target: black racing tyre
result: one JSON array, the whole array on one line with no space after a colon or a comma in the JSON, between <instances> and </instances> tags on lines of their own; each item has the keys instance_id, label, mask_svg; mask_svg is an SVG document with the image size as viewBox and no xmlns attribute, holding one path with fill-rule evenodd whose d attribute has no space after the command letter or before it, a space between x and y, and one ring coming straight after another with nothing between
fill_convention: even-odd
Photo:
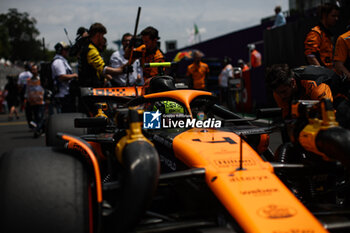
<instances>
[{"instance_id":1,"label":"black racing tyre","mask_svg":"<svg viewBox=\"0 0 350 233\"><path fill-rule=\"evenodd\" d=\"M0 232L13 233L43 232L44 233L72 233L89 232L89 184L87 172L82 162L73 156L57 148L45 147L35 147L31 148L20 148L4 154L0 159Z\"/></svg>"},{"instance_id":2,"label":"black racing tyre","mask_svg":"<svg viewBox=\"0 0 350 233\"><path fill-rule=\"evenodd\" d=\"M64 141L57 138L56 134L59 132L66 133L71 135L78 136L86 134L87 130L86 128L75 128L74 125L74 119L77 118L81 118L86 117L86 115L82 113L63 113L61 114L55 114L49 117L47 124L46 131L46 145L49 146L59 146L57 147L63 146L65 142Z\"/></svg>"}]
</instances>

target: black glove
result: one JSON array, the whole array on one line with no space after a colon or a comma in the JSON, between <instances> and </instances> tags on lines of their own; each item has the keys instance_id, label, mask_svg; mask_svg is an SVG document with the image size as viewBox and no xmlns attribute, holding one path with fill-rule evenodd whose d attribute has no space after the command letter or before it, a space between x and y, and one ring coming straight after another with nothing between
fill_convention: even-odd
<instances>
[{"instance_id":1,"label":"black glove","mask_svg":"<svg viewBox=\"0 0 350 233\"><path fill-rule=\"evenodd\" d=\"M132 37L132 38L128 46L130 47L128 48L132 48L132 47L136 48L142 45L143 43L141 36L139 35L140 36Z\"/></svg>"},{"instance_id":2,"label":"black glove","mask_svg":"<svg viewBox=\"0 0 350 233\"><path fill-rule=\"evenodd\" d=\"M133 51L133 59L138 59L142 57L142 52L138 51Z\"/></svg>"},{"instance_id":3,"label":"black glove","mask_svg":"<svg viewBox=\"0 0 350 233\"><path fill-rule=\"evenodd\" d=\"M129 48L133 48L135 44L136 40L135 36L134 38L133 36L130 41L128 46Z\"/></svg>"},{"instance_id":4,"label":"black glove","mask_svg":"<svg viewBox=\"0 0 350 233\"><path fill-rule=\"evenodd\" d=\"M132 73L134 71L133 66L129 65L125 65L123 68L123 72L124 74L128 73Z\"/></svg>"}]
</instances>

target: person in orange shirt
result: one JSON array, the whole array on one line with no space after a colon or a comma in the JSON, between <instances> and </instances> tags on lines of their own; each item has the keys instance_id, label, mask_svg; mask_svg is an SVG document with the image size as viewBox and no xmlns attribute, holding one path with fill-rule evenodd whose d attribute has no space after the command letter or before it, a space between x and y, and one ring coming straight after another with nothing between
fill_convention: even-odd
<instances>
[{"instance_id":1,"label":"person in orange shirt","mask_svg":"<svg viewBox=\"0 0 350 233\"><path fill-rule=\"evenodd\" d=\"M349 30L347 32L339 36L336 43L335 50L334 59L334 63L336 71L339 75L344 76L346 77L349 82L350 80L350 25L348 26Z\"/></svg>"},{"instance_id":2,"label":"person in orange shirt","mask_svg":"<svg viewBox=\"0 0 350 233\"><path fill-rule=\"evenodd\" d=\"M189 85L190 83L190 88L202 90L206 90L206 83L208 76L209 72L209 68L207 64L201 61L201 60L204 55L201 51L197 50L193 52L193 56L194 62L187 67L187 70L186 75L190 80Z\"/></svg>"},{"instance_id":3,"label":"person in orange shirt","mask_svg":"<svg viewBox=\"0 0 350 233\"><path fill-rule=\"evenodd\" d=\"M320 7L320 22L317 26L313 27L309 33L308 33L304 42L305 47L304 51L307 61L310 65L319 65L324 66L331 69L333 68L333 48L332 35L330 29L335 25L338 20L339 14L339 8L337 5L330 3L326 3Z\"/></svg>"},{"instance_id":4,"label":"person in orange shirt","mask_svg":"<svg viewBox=\"0 0 350 233\"><path fill-rule=\"evenodd\" d=\"M245 63L243 59L238 59L237 63L238 67L240 67L242 70L242 72L248 71L249 70L249 66Z\"/></svg>"},{"instance_id":5,"label":"person in orange shirt","mask_svg":"<svg viewBox=\"0 0 350 233\"><path fill-rule=\"evenodd\" d=\"M333 71L321 66L307 66L294 69L290 69L287 64L276 64L267 68L266 77L266 83L273 91L273 95L276 102L279 107L282 108L282 114L283 118L287 118L290 114L290 109L293 100L314 100L329 99L333 102L333 97L331 89L329 85L324 82L331 81L335 74Z\"/></svg>"},{"instance_id":6,"label":"person in orange shirt","mask_svg":"<svg viewBox=\"0 0 350 233\"><path fill-rule=\"evenodd\" d=\"M256 68L262 65L262 57L260 52L256 50L255 44L249 44L248 46L250 53L250 68Z\"/></svg>"},{"instance_id":7,"label":"person in orange shirt","mask_svg":"<svg viewBox=\"0 0 350 233\"><path fill-rule=\"evenodd\" d=\"M158 47L158 41L160 38L158 35L158 30L155 28L150 26L146 28L141 32L141 34L143 43L144 44L134 49L133 53L135 54L140 53L141 59L141 65L142 67L145 63L158 62L163 62L165 61L163 53L162 53ZM146 84L147 80L153 77L158 75L158 70L157 66L152 68L143 68L143 76ZM135 59L139 57L135 56Z\"/></svg>"}]
</instances>

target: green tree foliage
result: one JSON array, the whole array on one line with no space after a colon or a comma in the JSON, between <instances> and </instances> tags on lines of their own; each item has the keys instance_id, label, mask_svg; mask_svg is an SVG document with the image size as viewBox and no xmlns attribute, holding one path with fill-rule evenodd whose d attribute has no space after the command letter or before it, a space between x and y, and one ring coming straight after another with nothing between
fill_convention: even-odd
<instances>
[{"instance_id":1,"label":"green tree foliage","mask_svg":"<svg viewBox=\"0 0 350 233\"><path fill-rule=\"evenodd\" d=\"M36 22L36 18L30 18L28 13L25 12L23 13L18 12L17 9L9 9L7 14L0 14L0 56L12 61L19 60L30 60L37 61L42 60L45 56L42 47L41 41L36 39L39 35L39 31L35 26Z\"/></svg>"},{"instance_id":2,"label":"green tree foliage","mask_svg":"<svg viewBox=\"0 0 350 233\"><path fill-rule=\"evenodd\" d=\"M0 57L2 57L9 58L11 50L11 46L9 40L9 35L8 31L6 27L2 25L0 25Z\"/></svg>"}]
</instances>

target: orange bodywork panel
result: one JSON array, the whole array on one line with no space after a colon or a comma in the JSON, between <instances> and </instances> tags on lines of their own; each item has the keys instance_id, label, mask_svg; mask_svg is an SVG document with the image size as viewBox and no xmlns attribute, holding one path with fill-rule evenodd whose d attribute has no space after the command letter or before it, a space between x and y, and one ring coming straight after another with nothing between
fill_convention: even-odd
<instances>
[{"instance_id":1,"label":"orange bodywork panel","mask_svg":"<svg viewBox=\"0 0 350 233\"><path fill-rule=\"evenodd\" d=\"M83 154L81 155L87 156L90 160L93 167L94 172L95 176L96 187L97 201L98 203L102 203L103 199L102 192L102 187L101 174L99 164L94 152L90 146L89 148L89 144L86 144L80 140L75 137L63 134L61 139L68 141L68 144L67 148L79 151Z\"/></svg>"},{"instance_id":2,"label":"orange bodywork panel","mask_svg":"<svg viewBox=\"0 0 350 233\"><path fill-rule=\"evenodd\" d=\"M299 201L279 179L274 173L273 167L267 162L263 161L259 155L244 141L240 145L240 137L234 133L211 129L191 129L175 137L173 141L173 147L176 157L190 167L205 168L206 172L205 176L206 182L216 196L245 232L263 233L296 232L328 232L303 204ZM242 145L242 164L243 170L239 170L240 164L240 149Z\"/></svg>"},{"instance_id":3,"label":"orange bodywork panel","mask_svg":"<svg viewBox=\"0 0 350 233\"><path fill-rule=\"evenodd\" d=\"M93 88L93 95L96 96L137 96L141 95L143 87L141 86L137 86L135 87L132 86L128 87L118 87L100 88Z\"/></svg>"}]
</instances>

